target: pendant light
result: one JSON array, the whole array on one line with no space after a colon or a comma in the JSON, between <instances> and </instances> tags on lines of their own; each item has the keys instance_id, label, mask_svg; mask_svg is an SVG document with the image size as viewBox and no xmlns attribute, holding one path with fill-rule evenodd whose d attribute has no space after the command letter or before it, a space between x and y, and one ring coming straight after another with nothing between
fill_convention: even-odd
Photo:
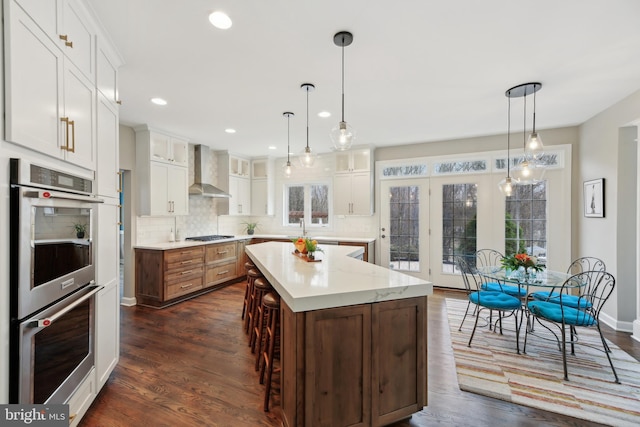
<instances>
[{"instance_id":1,"label":"pendant light","mask_svg":"<svg viewBox=\"0 0 640 427\"><path fill-rule=\"evenodd\" d=\"M510 128L511 106L511 100L510 91L506 91L506 95L508 98L508 121L507 144L507 176L500 181L498 185L501 192L507 197L511 196L513 191L513 186L516 182L510 175L510 165L511 161L510 156Z\"/></svg>"},{"instance_id":2,"label":"pendant light","mask_svg":"<svg viewBox=\"0 0 640 427\"><path fill-rule=\"evenodd\" d=\"M533 124L532 132L529 137L527 143L525 151L530 157L537 161L541 159L544 153L544 146L541 138L536 131L536 92L543 86L539 83L533 83L537 85L533 92L534 96Z\"/></svg>"},{"instance_id":3,"label":"pendant light","mask_svg":"<svg viewBox=\"0 0 640 427\"><path fill-rule=\"evenodd\" d=\"M352 33L344 31L334 34L334 43L338 46L342 48L342 99L341 97L342 113L341 120L336 127L331 130L330 136L333 142L334 148L339 151L347 150L351 147L356 137L356 131L344 120L344 47L348 46L352 43L353 39Z\"/></svg>"},{"instance_id":4,"label":"pendant light","mask_svg":"<svg viewBox=\"0 0 640 427\"><path fill-rule=\"evenodd\" d=\"M295 115L291 112L283 112L283 116L287 118L287 161L283 167L283 171L285 178L290 178L293 172L293 167L290 160L290 126L289 128L290 117Z\"/></svg>"},{"instance_id":5,"label":"pendant light","mask_svg":"<svg viewBox=\"0 0 640 427\"><path fill-rule=\"evenodd\" d=\"M520 97L524 97L523 114L523 141L524 159L513 169L513 177L517 179L522 184L530 184L542 181L546 170L543 165L539 163L538 159L528 151L527 132L526 128L527 108L527 95L534 94L542 87L540 83L535 82L533 83L527 83L516 86L508 90L506 94L509 98Z\"/></svg>"},{"instance_id":6,"label":"pendant light","mask_svg":"<svg viewBox=\"0 0 640 427\"><path fill-rule=\"evenodd\" d=\"M315 90L315 86L310 83L303 83L300 88L306 92L306 101L307 105L306 112L306 146L301 154L300 153L299 159L302 167L309 168L313 167L316 159L316 154L312 152L311 148L309 146L309 92Z\"/></svg>"}]
</instances>

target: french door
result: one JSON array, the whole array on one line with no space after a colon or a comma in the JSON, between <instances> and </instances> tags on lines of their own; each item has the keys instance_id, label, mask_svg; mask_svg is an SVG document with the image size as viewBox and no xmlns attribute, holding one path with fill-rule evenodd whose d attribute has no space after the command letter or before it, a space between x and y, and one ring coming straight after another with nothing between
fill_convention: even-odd
<instances>
[{"instance_id":1,"label":"french door","mask_svg":"<svg viewBox=\"0 0 640 427\"><path fill-rule=\"evenodd\" d=\"M426 177L417 179L389 180L381 180L380 185L380 247L381 265L429 281L429 181Z\"/></svg>"}]
</instances>

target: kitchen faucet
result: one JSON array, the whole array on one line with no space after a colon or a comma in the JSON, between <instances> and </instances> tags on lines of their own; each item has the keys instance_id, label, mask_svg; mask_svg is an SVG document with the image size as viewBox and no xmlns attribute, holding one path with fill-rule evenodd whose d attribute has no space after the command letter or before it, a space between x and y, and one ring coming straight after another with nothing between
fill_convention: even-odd
<instances>
[{"instance_id":1,"label":"kitchen faucet","mask_svg":"<svg viewBox=\"0 0 640 427\"><path fill-rule=\"evenodd\" d=\"M305 222L303 218L300 218L299 223L300 221L300 227L302 228L303 232L303 237L306 237L307 231L306 233L306 229Z\"/></svg>"}]
</instances>

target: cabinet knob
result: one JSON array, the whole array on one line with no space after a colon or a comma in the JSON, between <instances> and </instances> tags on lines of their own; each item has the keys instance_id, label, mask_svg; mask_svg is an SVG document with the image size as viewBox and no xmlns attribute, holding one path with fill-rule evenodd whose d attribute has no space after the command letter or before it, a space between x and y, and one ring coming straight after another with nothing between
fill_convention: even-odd
<instances>
[{"instance_id":1,"label":"cabinet knob","mask_svg":"<svg viewBox=\"0 0 640 427\"><path fill-rule=\"evenodd\" d=\"M122 105L122 100L116 100L116 102L118 105Z\"/></svg>"}]
</instances>

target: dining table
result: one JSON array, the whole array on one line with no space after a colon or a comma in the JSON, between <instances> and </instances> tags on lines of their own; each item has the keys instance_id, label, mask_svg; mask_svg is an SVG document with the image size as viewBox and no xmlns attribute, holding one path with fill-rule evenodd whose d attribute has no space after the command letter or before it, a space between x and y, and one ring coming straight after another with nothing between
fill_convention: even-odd
<instances>
[{"instance_id":1,"label":"dining table","mask_svg":"<svg viewBox=\"0 0 640 427\"><path fill-rule=\"evenodd\" d=\"M579 289L587 284L577 279L571 279L572 275L565 272L555 271L546 269L534 272L532 271L527 274L521 270L509 270L502 266L493 265L495 266L483 266L475 268L478 274L490 280L500 283L506 283L517 286L524 290L522 300L522 314L527 317L527 332L533 333L533 323L529 321L529 312L527 304L532 298L534 292L544 291L549 293L558 292L563 288L568 290ZM560 342L559 338L556 335L556 339Z\"/></svg>"}]
</instances>

